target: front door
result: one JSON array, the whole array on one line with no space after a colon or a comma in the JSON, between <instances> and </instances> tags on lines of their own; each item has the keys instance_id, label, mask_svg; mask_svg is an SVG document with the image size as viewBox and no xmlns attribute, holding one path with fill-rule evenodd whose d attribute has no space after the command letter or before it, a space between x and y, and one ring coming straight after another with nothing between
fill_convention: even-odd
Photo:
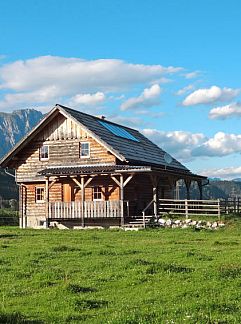
<instances>
[{"instance_id":1,"label":"front door","mask_svg":"<svg viewBox=\"0 0 241 324\"><path fill-rule=\"evenodd\" d=\"M63 201L65 202L69 202L74 201L74 190L73 186L70 185L72 184L65 183L67 184L63 184Z\"/></svg>"}]
</instances>

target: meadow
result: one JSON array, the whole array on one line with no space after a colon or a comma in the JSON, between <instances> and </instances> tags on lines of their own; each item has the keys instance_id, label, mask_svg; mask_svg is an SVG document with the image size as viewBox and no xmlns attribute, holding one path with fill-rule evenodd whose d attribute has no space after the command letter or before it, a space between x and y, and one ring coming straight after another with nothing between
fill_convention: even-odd
<instances>
[{"instance_id":1,"label":"meadow","mask_svg":"<svg viewBox=\"0 0 241 324\"><path fill-rule=\"evenodd\" d=\"M120 323L241 323L241 222L232 220L225 228L214 231L206 230L196 231L192 229L152 229L135 232L116 230L21 230L16 227L0 227L0 323Z\"/></svg>"}]
</instances>

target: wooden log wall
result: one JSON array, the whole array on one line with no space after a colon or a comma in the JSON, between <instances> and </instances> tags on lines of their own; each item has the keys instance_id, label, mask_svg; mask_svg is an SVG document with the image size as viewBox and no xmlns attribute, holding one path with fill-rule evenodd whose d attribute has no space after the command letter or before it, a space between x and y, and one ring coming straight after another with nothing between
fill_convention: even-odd
<instances>
[{"instance_id":1,"label":"wooden log wall","mask_svg":"<svg viewBox=\"0 0 241 324\"><path fill-rule=\"evenodd\" d=\"M48 166L80 165L104 163L115 163L116 159L114 155L108 151L105 147L100 144L78 125L61 115L59 115L56 119L48 124L31 142L15 157L12 167L16 169L16 178L17 182L32 181L36 179L36 173ZM84 158L80 158L80 142L90 142L90 157ZM40 161L39 154L39 149L43 144L49 146L49 159L46 161Z\"/></svg>"}]
</instances>

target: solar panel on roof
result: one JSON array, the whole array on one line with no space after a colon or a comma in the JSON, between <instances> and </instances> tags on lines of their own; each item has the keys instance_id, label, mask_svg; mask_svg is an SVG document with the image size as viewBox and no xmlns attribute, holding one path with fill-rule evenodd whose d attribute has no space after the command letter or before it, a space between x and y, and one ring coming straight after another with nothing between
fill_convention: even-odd
<instances>
[{"instance_id":1,"label":"solar panel on roof","mask_svg":"<svg viewBox=\"0 0 241 324\"><path fill-rule=\"evenodd\" d=\"M134 141L139 142L139 140L131 134L128 131L121 127L113 124L102 121L100 121L98 122L113 134L119 137L120 137Z\"/></svg>"}]
</instances>

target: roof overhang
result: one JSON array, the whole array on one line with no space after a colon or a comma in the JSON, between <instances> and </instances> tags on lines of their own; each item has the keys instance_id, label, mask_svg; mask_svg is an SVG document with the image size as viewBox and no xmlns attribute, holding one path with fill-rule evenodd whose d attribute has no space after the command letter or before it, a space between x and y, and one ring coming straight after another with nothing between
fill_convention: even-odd
<instances>
[{"instance_id":1,"label":"roof overhang","mask_svg":"<svg viewBox=\"0 0 241 324\"><path fill-rule=\"evenodd\" d=\"M174 177L177 179L203 180L207 179L206 177L190 173L191 172L182 172L179 170L168 170L164 168L158 168L149 166L127 165L102 164L101 164L95 165L83 165L61 166L57 166L49 167L38 172L38 176L50 177L55 176L59 177L64 176L71 176L100 174L112 174L119 173L117 174L130 173L143 173L150 172L161 175Z\"/></svg>"}]
</instances>

